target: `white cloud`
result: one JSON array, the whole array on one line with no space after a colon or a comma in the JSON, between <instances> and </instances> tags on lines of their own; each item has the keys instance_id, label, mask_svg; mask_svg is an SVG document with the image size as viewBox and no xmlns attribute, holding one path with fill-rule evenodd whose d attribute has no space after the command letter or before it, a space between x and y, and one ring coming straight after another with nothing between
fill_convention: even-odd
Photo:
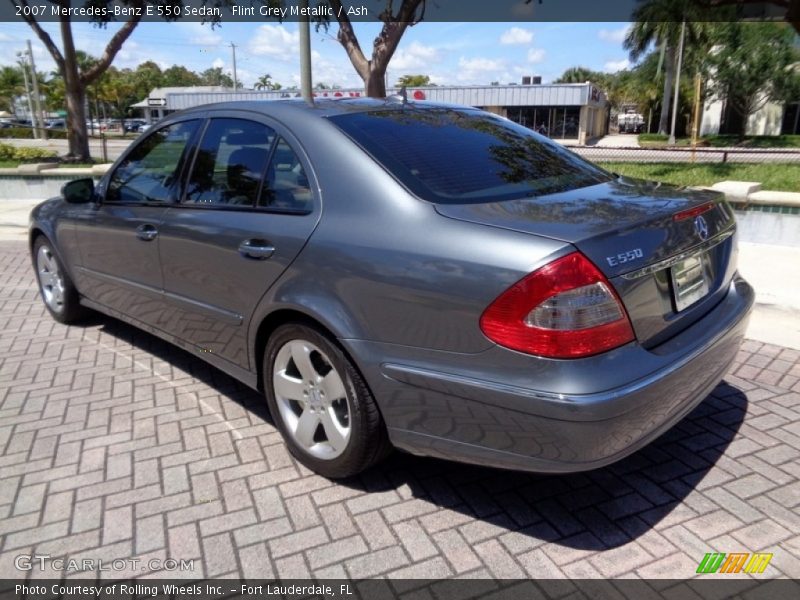
<instances>
[{"instance_id":1,"label":"white cloud","mask_svg":"<svg viewBox=\"0 0 800 600\"><path fill-rule=\"evenodd\" d=\"M254 37L249 41L248 46L249 52L254 55L263 56L268 56L285 61L294 61L295 57L298 53L299 41L299 35L298 31L291 32L281 25L264 24L259 26Z\"/></svg>"},{"instance_id":2,"label":"white cloud","mask_svg":"<svg viewBox=\"0 0 800 600\"><path fill-rule=\"evenodd\" d=\"M486 58L475 58L469 59L462 57L459 60L459 67L466 70L485 72L498 70L504 67L503 61L499 60L494 60Z\"/></svg>"},{"instance_id":3,"label":"white cloud","mask_svg":"<svg viewBox=\"0 0 800 600\"><path fill-rule=\"evenodd\" d=\"M406 70L428 68L432 63L436 63L441 60L438 50L433 47L424 45L414 40L407 49L399 49L392 58L390 64L391 68L397 70Z\"/></svg>"},{"instance_id":4,"label":"white cloud","mask_svg":"<svg viewBox=\"0 0 800 600\"><path fill-rule=\"evenodd\" d=\"M224 69L225 65L226 64L224 60L220 58L216 58L212 63L212 68L217 68Z\"/></svg>"},{"instance_id":5,"label":"white cloud","mask_svg":"<svg viewBox=\"0 0 800 600\"><path fill-rule=\"evenodd\" d=\"M479 57L475 58L470 58L460 57L458 63L458 72L456 77L459 81L467 83L484 84L494 80L500 80L505 74L506 66L504 61Z\"/></svg>"},{"instance_id":6,"label":"white cloud","mask_svg":"<svg viewBox=\"0 0 800 600\"><path fill-rule=\"evenodd\" d=\"M512 27L504 32L500 37L500 43L504 45L522 45L531 43L533 39L533 32L519 27Z\"/></svg>"},{"instance_id":7,"label":"white cloud","mask_svg":"<svg viewBox=\"0 0 800 600\"><path fill-rule=\"evenodd\" d=\"M618 43L622 43L624 40L630 28L630 25L626 25L621 28L614 30L601 29L598 33L599 40L600 39L607 42Z\"/></svg>"},{"instance_id":8,"label":"white cloud","mask_svg":"<svg viewBox=\"0 0 800 600\"><path fill-rule=\"evenodd\" d=\"M604 72L614 73L626 69L627 69L632 65L628 59L623 59L618 61L609 61L605 63L604 68Z\"/></svg>"},{"instance_id":9,"label":"white cloud","mask_svg":"<svg viewBox=\"0 0 800 600\"><path fill-rule=\"evenodd\" d=\"M345 55L342 60L331 60L324 58L314 59L312 66L313 84L324 83L330 86L335 85L347 88L359 88L364 86L363 82ZM293 83L300 84L298 72L295 82L293 76Z\"/></svg>"},{"instance_id":10,"label":"white cloud","mask_svg":"<svg viewBox=\"0 0 800 600\"><path fill-rule=\"evenodd\" d=\"M114 65L118 68L130 68L135 69L142 61L143 63L141 49L138 43L129 39L125 43L116 55Z\"/></svg>"},{"instance_id":11,"label":"white cloud","mask_svg":"<svg viewBox=\"0 0 800 600\"><path fill-rule=\"evenodd\" d=\"M173 24L183 29L185 33L188 43L196 45L207 46L214 46L223 43L224 41L221 35L211 28L210 24L205 24L198 22L181 22Z\"/></svg>"},{"instance_id":12,"label":"white cloud","mask_svg":"<svg viewBox=\"0 0 800 600\"><path fill-rule=\"evenodd\" d=\"M528 50L527 57L528 62L535 64L543 62L546 52L542 49L532 48Z\"/></svg>"}]
</instances>

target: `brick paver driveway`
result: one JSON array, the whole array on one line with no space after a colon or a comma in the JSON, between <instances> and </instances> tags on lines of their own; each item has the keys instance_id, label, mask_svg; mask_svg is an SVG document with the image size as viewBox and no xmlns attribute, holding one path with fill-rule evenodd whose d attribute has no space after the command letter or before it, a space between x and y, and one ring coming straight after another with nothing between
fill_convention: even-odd
<instances>
[{"instance_id":1,"label":"brick paver driveway","mask_svg":"<svg viewBox=\"0 0 800 600\"><path fill-rule=\"evenodd\" d=\"M607 469L569 476L537 476L465 466L399 454L356 480L335 483L312 474L292 460L268 416L262 398L188 354L113 319L98 318L82 327L64 327L50 320L37 296L32 273L23 243L0 242L0 577L40 577L52 571L15 571L15 557L33 554L67 558L196 559L190 576L299 577L446 577L466 574L481 577L692 577L705 552L770 552L775 554L763 576L800 577L800 392L800 353L748 341L730 375L689 418L648 448Z\"/></svg>"}]
</instances>

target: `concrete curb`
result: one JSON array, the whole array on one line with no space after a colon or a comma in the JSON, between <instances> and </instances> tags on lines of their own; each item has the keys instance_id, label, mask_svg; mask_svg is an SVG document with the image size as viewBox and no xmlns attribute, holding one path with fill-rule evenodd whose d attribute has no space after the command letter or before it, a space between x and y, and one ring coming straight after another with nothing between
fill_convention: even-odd
<instances>
[{"instance_id":1,"label":"concrete curb","mask_svg":"<svg viewBox=\"0 0 800 600\"><path fill-rule=\"evenodd\" d=\"M771 191L761 190L762 183L758 182L730 181L722 181L712 185L709 189L723 193L728 201L736 205L748 205L752 204L763 205L772 205L794 207L800 207L800 193L784 191Z\"/></svg>"},{"instance_id":2,"label":"concrete curb","mask_svg":"<svg viewBox=\"0 0 800 600\"><path fill-rule=\"evenodd\" d=\"M64 184L71 180L90 177L97 180L111 167L111 163L94 165L90 167L61 167L53 163L31 163L12 168L6 168L0 169L0 185L6 197L21 199L27 199L38 201L59 195ZM0 197L0 203L6 200Z\"/></svg>"},{"instance_id":3,"label":"concrete curb","mask_svg":"<svg viewBox=\"0 0 800 600\"><path fill-rule=\"evenodd\" d=\"M11 168L0 168L0 176L7 177L11 177L15 176L22 177L38 176L45 177L62 177L66 175L76 177L84 176L89 177L98 177L103 175L112 165L112 163L97 164L90 167L65 167L61 166L57 163L27 163Z\"/></svg>"}]
</instances>

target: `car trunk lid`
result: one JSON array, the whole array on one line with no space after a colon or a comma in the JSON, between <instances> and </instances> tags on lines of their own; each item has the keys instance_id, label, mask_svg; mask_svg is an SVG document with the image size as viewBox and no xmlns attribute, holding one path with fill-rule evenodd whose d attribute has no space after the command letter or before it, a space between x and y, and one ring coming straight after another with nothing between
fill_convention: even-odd
<instances>
[{"instance_id":1,"label":"car trunk lid","mask_svg":"<svg viewBox=\"0 0 800 600\"><path fill-rule=\"evenodd\" d=\"M653 346L677 333L701 317L722 296L735 270L734 219L732 209L717 192L683 188L623 178L606 183L545 196L523 198L493 203L458 204L437 204L436 209L442 216L543 236L572 244L600 268L617 290L629 314L639 341L646 346Z\"/></svg>"}]
</instances>

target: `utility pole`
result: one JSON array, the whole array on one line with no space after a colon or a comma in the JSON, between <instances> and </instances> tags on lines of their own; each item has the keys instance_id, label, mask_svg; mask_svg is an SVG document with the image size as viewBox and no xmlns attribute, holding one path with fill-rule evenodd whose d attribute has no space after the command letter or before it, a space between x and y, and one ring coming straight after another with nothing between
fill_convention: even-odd
<instances>
[{"instance_id":1,"label":"utility pole","mask_svg":"<svg viewBox=\"0 0 800 600\"><path fill-rule=\"evenodd\" d=\"M18 53L19 64L21 68L23 75L28 107L28 112L31 119L32 131L34 139L38 139L38 132L36 124L36 120L34 116L33 105L29 81L28 80L27 62L23 53Z\"/></svg>"},{"instance_id":2,"label":"utility pole","mask_svg":"<svg viewBox=\"0 0 800 600\"><path fill-rule=\"evenodd\" d=\"M299 4L300 14L300 19L298 23L299 39L301 87L302 98L309 104L313 104L312 87L311 61L310 38L310 28L308 12L308 0L300 0Z\"/></svg>"},{"instance_id":3,"label":"utility pole","mask_svg":"<svg viewBox=\"0 0 800 600\"><path fill-rule=\"evenodd\" d=\"M681 76L682 62L686 23L685 19L682 23L679 45L677 70L676 75L674 97L672 111L671 130L668 143L673 146L676 141L675 135L676 123L676 118L678 110L680 78Z\"/></svg>"},{"instance_id":4,"label":"utility pole","mask_svg":"<svg viewBox=\"0 0 800 600\"><path fill-rule=\"evenodd\" d=\"M230 46L232 50L233 74L233 88L235 92L238 88L237 72L236 61L236 45L232 42L230 42Z\"/></svg>"},{"instance_id":5,"label":"utility pole","mask_svg":"<svg viewBox=\"0 0 800 600\"><path fill-rule=\"evenodd\" d=\"M30 40L27 40L28 56L29 56L32 79L32 87L33 87L36 109L37 118L39 122L43 140L47 140L47 133L41 105L41 97L40 93L32 48Z\"/></svg>"}]
</instances>

